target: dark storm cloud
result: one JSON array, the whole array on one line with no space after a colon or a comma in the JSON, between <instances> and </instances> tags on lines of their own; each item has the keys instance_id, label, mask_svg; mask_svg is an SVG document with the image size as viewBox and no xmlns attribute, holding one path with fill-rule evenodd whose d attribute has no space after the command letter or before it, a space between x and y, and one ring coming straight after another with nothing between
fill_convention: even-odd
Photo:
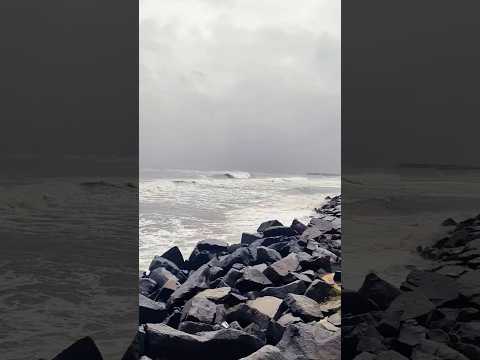
<instances>
[{"instance_id":1,"label":"dark storm cloud","mask_svg":"<svg viewBox=\"0 0 480 360\"><path fill-rule=\"evenodd\" d=\"M140 150L141 168L241 169L245 170L298 172L311 171L339 172L340 167L340 10L338 2L306 1L296 5L289 1L168 1L143 1L141 5L140 32Z\"/></svg>"}]
</instances>

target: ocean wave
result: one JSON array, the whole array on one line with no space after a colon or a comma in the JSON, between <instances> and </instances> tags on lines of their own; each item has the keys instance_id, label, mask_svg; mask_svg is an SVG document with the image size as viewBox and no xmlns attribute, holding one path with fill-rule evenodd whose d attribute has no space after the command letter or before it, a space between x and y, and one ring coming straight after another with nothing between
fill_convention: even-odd
<instances>
[{"instance_id":1,"label":"ocean wave","mask_svg":"<svg viewBox=\"0 0 480 360\"><path fill-rule=\"evenodd\" d=\"M223 172L214 173L209 177L216 178L236 179L247 179L251 178L251 174L247 172L241 171L225 171Z\"/></svg>"}]
</instances>

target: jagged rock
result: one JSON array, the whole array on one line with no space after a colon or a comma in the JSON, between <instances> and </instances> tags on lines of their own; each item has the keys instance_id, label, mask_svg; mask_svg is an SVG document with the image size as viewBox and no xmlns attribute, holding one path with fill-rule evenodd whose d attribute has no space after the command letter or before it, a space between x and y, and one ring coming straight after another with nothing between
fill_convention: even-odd
<instances>
[{"instance_id":1,"label":"jagged rock","mask_svg":"<svg viewBox=\"0 0 480 360\"><path fill-rule=\"evenodd\" d=\"M376 359L376 355L372 354L368 352L362 352L353 359L356 360L374 360Z\"/></svg>"},{"instance_id":2,"label":"jagged rock","mask_svg":"<svg viewBox=\"0 0 480 360\"><path fill-rule=\"evenodd\" d=\"M247 301L247 306L256 310L263 314L267 315L271 318L274 318L276 314L277 314L281 304L282 304L282 300L278 298L270 296L265 296L263 297L259 297L254 300Z\"/></svg>"},{"instance_id":3,"label":"jagged rock","mask_svg":"<svg viewBox=\"0 0 480 360\"><path fill-rule=\"evenodd\" d=\"M243 302L246 302L248 299L248 297L242 295L237 293L232 292L231 291L225 299L224 302L227 306L233 306Z\"/></svg>"},{"instance_id":4,"label":"jagged rock","mask_svg":"<svg viewBox=\"0 0 480 360\"><path fill-rule=\"evenodd\" d=\"M462 295L466 297L472 297L476 295L480 295L480 270L471 271L466 273L458 278L459 291Z\"/></svg>"},{"instance_id":5,"label":"jagged rock","mask_svg":"<svg viewBox=\"0 0 480 360\"><path fill-rule=\"evenodd\" d=\"M373 301L380 309L384 310L388 308L388 307L395 298L401 294L400 290L395 287L387 282L378 277L376 274L371 273L366 276L364 281L361 287L358 292L362 296Z\"/></svg>"},{"instance_id":6,"label":"jagged rock","mask_svg":"<svg viewBox=\"0 0 480 360\"><path fill-rule=\"evenodd\" d=\"M274 346L270 345L266 345L254 353L248 356L241 359L239 360L286 360L283 356L281 351L277 348Z\"/></svg>"},{"instance_id":7,"label":"jagged rock","mask_svg":"<svg viewBox=\"0 0 480 360\"><path fill-rule=\"evenodd\" d=\"M161 257L171 261L173 263L180 269L184 268L184 262L185 262L182 254L180 250L177 246L174 246L161 255Z\"/></svg>"},{"instance_id":8,"label":"jagged rock","mask_svg":"<svg viewBox=\"0 0 480 360\"><path fill-rule=\"evenodd\" d=\"M341 309L341 300L342 299L338 298L336 299L330 299L319 304L321 310L324 314L325 315L329 315Z\"/></svg>"},{"instance_id":9,"label":"jagged rock","mask_svg":"<svg viewBox=\"0 0 480 360\"><path fill-rule=\"evenodd\" d=\"M229 269L236 263L240 263L247 266L251 264L253 258L248 248L242 247L237 249L232 253L221 258L220 258L218 266L224 269Z\"/></svg>"},{"instance_id":10,"label":"jagged rock","mask_svg":"<svg viewBox=\"0 0 480 360\"><path fill-rule=\"evenodd\" d=\"M414 348L411 359L416 360L426 360L430 359L435 360L468 360L464 355L443 343L439 343L429 340L424 339L418 346Z\"/></svg>"},{"instance_id":11,"label":"jagged rock","mask_svg":"<svg viewBox=\"0 0 480 360\"><path fill-rule=\"evenodd\" d=\"M284 300L284 304L288 307L292 314L299 317L308 322L309 321L322 319L324 317L321 308L320 304L313 300L305 296L301 295L292 294L288 294Z\"/></svg>"},{"instance_id":12,"label":"jagged rock","mask_svg":"<svg viewBox=\"0 0 480 360\"><path fill-rule=\"evenodd\" d=\"M215 324L220 324L225 321L225 319L226 309L224 304L217 304L215 312L214 321Z\"/></svg>"},{"instance_id":13,"label":"jagged rock","mask_svg":"<svg viewBox=\"0 0 480 360\"><path fill-rule=\"evenodd\" d=\"M408 360L408 358L397 352L392 350L387 350L389 351L384 351L379 353L376 357L375 360Z\"/></svg>"},{"instance_id":14,"label":"jagged rock","mask_svg":"<svg viewBox=\"0 0 480 360\"><path fill-rule=\"evenodd\" d=\"M148 324L146 329L147 335L147 347L148 351L147 355L153 358L170 359L186 359L211 360L213 353L216 358L224 360L235 360L248 355L258 350L265 344L261 339L241 331L232 329L224 329L216 331L205 332L194 335L179 331L162 324Z\"/></svg>"},{"instance_id":15,"label":"jagged rock","mask_svg":"<svg viewBox=\"0 0 480 360\"><path fill-rule=\"evenodd\" d=\"M316 279L310 284L308 288L305 292L305 296L306 296L318 302L324 301L327 298L331 295L332 287L333 286L329 284L322 280L318 279Z\"/></svg>"},{"instance_id":16,"label":"jagged rock","mask_svg":"<svg viewBox=\"0 0 480 360\"><path fill-rule=\"evenodd\" d=\"M200 250L196 247L192 252L190 256L186 265L186 267L190 270L196 270L201 266L208 263L208 262L216 255L206 250Z\"/></svg>"},{"instance_id":17,"label":"jagged rock","mask_svg":"<svg viewBox=\"0 0 480 360\"><path fill-rule=\"evenodd\" d=\"M175 308L167 318L162 322L167 325L169 325L168 326L176 329L179 327L180 321L182 314L181 309L177 308Z\"/></svg>"},{"instance_id":18,"label":"jagged rock","mask_svg":"<svg viewBox=\"0 0 480 360\"><path fill-rule=\"evenodd\" d=\"M337 312L329 316L328 317L327 319L328 321L329 322L335 326L340 327L341 325L341 316L340 312Z\"/></svg>"},{"instance_id":19,"label":"jagged rock","mask_svg":"<svg viewBox=\"0 0 480 360\"><path fill-rule=\"evenodd\" d=\"M300 257L299 255L300 260L299 262L302 269L305 270L312 270L317 271L321 269L328 272L331 272L331 256L320 256L314 255L316 256L309 255L305 253L301 253L306 255Z\"/></svg>"},{"instance_id":20,"label":"jagged rock","mask_svg":"<svg viewBox=\"0 0 480 360\"><path fill-rule=\"evenodd\" d=\"M271 226L263 230L263 236L266 237L287 236L293 236L298 235L296 231L293 229L289 227L285 226Z\"/></svg>"},{"instance_id":21,"label":"jagged rock","mask_svg":"<svg viewBox=\"0 0 480 360\"><path fill-rule=\"evenodd\" d=\"M454 330L454 334L463 342L475 344L480 344L480 321L470 321L472 322L457 323Z\"/></svg>"},{"instance_id":22,"label":"jagged rock","mask_svg":"<svg viewBox=\"0 0 480 360\"><path fill-rule=\"evenodd\" d=\"M300 235L307 229L307 226L298 220L296 219L295 218L292 222L291 226L290 226L294 231Z\"/></svg>"},{"instance_id":23,"label":"jagged rock","mask_svg":"<svg viewBox=\"0 0 480 360\"><path fill-rule=\"evenodd\" d=\"M349 314L356 315L366 313L374 309L371 303L357 292L355 291L345 290L342 292L343 310L345 314Z\"/></svg>"},{"instance_id":24,"label":"jagged rock","mask_svg":"<svg viewBox=\"0 0 480 360\"><path fill-rule=\"evenodd\" d=\"M257 291L267 286L272 285L272 283L263 273L258 270L251 267L247 267L244 271L241 278L235 283L236 288L242 292L242 293L250 291Z\"/></svg>"},{"instance_id":25,"label":"jagged rock","mask_svg":"<svg viewBox=\"0 0 480 360\"><path fill-rule=\"evenodd\" d=\"M84 359L93 360L104 360L99 350L93 340L89 337L84 337L71 345L56 356L55 356L53 360L86 360Z\"/></svg>"},{"instance_id":26,"label":"jagged rock","mask_svg":"<svg viewBox=\"0 0 480 360\"><path fill-rule=\"evenodd\" d=\"M255 265L251 266L252 269L255 269L259 271L263 274L263 272L268 266L268 265L264 263L262 263Z\"/></svg>"},{"instance_id":27,"label":"jagged rock","mask_svg":"<svg viewBox=\"0 0 480 360\"><path fill-rule=\"evenodd\" d=\"M418 291L412 291L403 293L394 299L386 311L386 315L396 313L402 314L400 316L400 320L404 321L405 320L418 318L422 316L427 315L435 309L435 305L422 293Z\"/></svg>"},{"instance_id":28,"label":"jagged rock","mask_svg":"<svg viewBox=\"0 0 480 360\"><path fill-rule=\"evenodd\" d=\"M271 220L264 222L258 227L257 232L259 233L263 233L264 230L270 227L277 226L283 226L283 224L277 220Z\"/></svg>"},{"instance_id":29,"label":"jagged rock","mask_svg":"<svg viewBox=\"0 0 480 360\"><path fill-rule=\"evenodd\" d=\"M182 282L186 279L186 275L182 272L178 266L171 261L160 256L155 256L151 263L149 267L150 272L151 272L158 268L162 268L166 270L167 270L178 278L180 282Z\"/></svg>"},{"instance_id":30,"label":"jagged rock","mask_svg":"<svg viewBox=\"0 0 480 360\"><path fill-rule=\"evenodd\" d=\"M229 295L231 291L231 287L220 287L222 288L207 289L202 291L195 296L196 297L203 297L216 303L221 302Z\"/></svg>"},{"instance_id":31,"label":"jagged rock","mask_svg":"<svg viewBox=\"0 0 480 360\"><path fill-rule=\"evenodd\" d=\"M149 275L149 278L156 282L158 287L161 288L169 279L173 279L178 282L178 278L169 271L164 268L159 267L151 271Z\"/></svg>"},{"instance_id":32,"label":"jagged rock","mask_svg":"<svg viewBox=\"0 0 480 360\"><path fill-rule=\"evenodd\" d=\"M243 272L234 268L231 268L223 278L224 283L232 287L233 286L234 286L237 280L242 277L243 273Z\"/></svg>"},{"instance_id":33,"label":"jagged rock","mask_svg":"<svg viewBox=\"0 0 480 360\"><path fill-rule=\"evenodd\" d=\"M150 295L154 292L158 285L154 280L147 278L140 278L139 281L139 293L148 297Z\"/></svg>"},{"instance_id":34,"label":"jagged rock","mask_svg":"<svg viewBox=\"0 0 480 360\"><path fill-rule=\"evenodd\" d=\"M259 292L259 296L273 296L282 299L289 293L298 294L304 294L307 288L305 282L301 280L297 280L282 286L276 287L267 287L263 289Z\"/></svg>"},{"instance_id":35,"label":"jagged rock","mask_svg":"<svg viewBox=\"0 0 480 360\"><path fill-rule=\"evenodd\" d=\"M211 266L209 270L209 277L210 281L212 281L224 275L225 273L224 269L218 266Z\"/></svg>"},{"instance_id":36,"label":"jagged rock","mask_svg":"<svg viewBox=\"0 0 480 360\"><path fill-rule=\"evenodd\" d=\"M170 297L181 285L177 280L176 277L171 277L173 278L168 279L166 283L158 290L157 290L155 298L156 301L164 301L166 302Z\"/></svg>"},{"instance_id":37,"label":"jagged rock","mask_svg":"<svg viewBox=\"0 0 480 360\"><path fill-rule=\"evenodd\" d=\"M241 240L241 244L244 245L249 245L258 240L263 238L263 236L262 234L254 233L256 234L246 233L242 233Z\"/></svg>"},{"instance_id":38,"label":"jagged rock","mask_svg":"<svg viewBox=\"0 0 480 360\"><path fill-rule=\"evenodd\" d=\"M255 308L250 306L245 303L241 303L226 310L225 319L229 322L237 321L243 326L247 326L252 322L257 324L263 329L267 329L268 326L271 320L269 316L262 313Z\"/></svg>"},{"instance_id":39,"label":"jagged rock","mask_svg":"<svg viewBox=\"0 0 480 360\"><path fill-rule=\"evenodd\" d=\"M454 219L450 218L448 218L442 222L442 226L456 226L457 224L457 223Z\"/></svg>"},{"instance_id":40,"label":"jagged rock","mask_svg":"<svg viewBox=\"0 0 480 360\"><path fill-rule=\"evenodd\" d=\"M211 331L220 330L213 326L215 325L198 322L188 321L184 321L179 324L178 330L181 331L191 334L195 334L200 332Z\"/></svg>"},{"instance_id":41,"label":"jagged rock","mask_svg":"<svg viewBox=\"0 0 480 360\"><path fill-rule=\"evenodd\" d=\"M412 324L406 322L406 323L402 324L398 338L398 341L403 344L413 347L421 343L426 337L426 329L423 327L416 324Z\"/></svg>"},{"instance_id":42,"label":"jagged rock","mask_svg":"<svg viewBox=\"0 0 480 360\"><path fill-rule=\"evenodd\" d=\"M281 260L282 256L276 250L263 246L258 246L256 252L257 250L257 262L265 263L269 265L270 264L275 262Z\"/></svg>"},{"instance_id":43,"label":"jagged rock","mask_svg":"<svg viewBox=\"0 0 480 360\"><path fill-rule=\"evenodd\" d=\"M447 343L450 341L449 335L444 331L441 329L429 329L427 333L427 337L428 339L436 342Z\"/></svg>"},{"instance_id":44,"label":"jagged rock","mask_svg":"<svg viewBox=\"0 0 480 360\"><path fill-rule=\"evenodd\" d=\"M295 280L291 273L299 269L299 262L297 254L291 254L270 265L263 273L275 284L285 284L291 282Z\"/></svg>"},{"instance_id":45,"label":"jagged rock","mask_svg":"<svg viewBox=\"0 0 480 360\"><path fill-rule=\"evenodd\" d=\"M296 317L291 314L292 313L288 313L286 314L281 316L277 321L277 323L286 328L288 325L293 324L300 322L302 322L302 320L300 317Z\"/></svg>"},{"instance_id":46,"label":"jagged rock","mask_svg":"<svg viewBox=\"0 0 480 360\"><path fill-rule=\"evenodd\" d=\"M413 270L408 275L406 281L402 286L408 289L420 291L435 304L439 306L443 304L456 299L459 295L459 288L457 282L449 277L432 272Z\"/></svg>"},{"instance_id":47,"label":"jagged rock","mask_svg":"<svg viewBox=\"0 0 480 360\"><path fill-rule=\"evenodd\" d=\"M164 303L154 301L148 298L141 294L139 294L139 320L140 324L144 324L148 322L155 323L160 323L168 316L168 312Z\"/></svg>"},{"instance_id":48,"label":"jagged rock","mask_svg":"<svg viewBox=\"0 0 480 360\"><path fill-rule=\"evenodd\" d=\"M193 272L183 284L174 291L169 300L169 304L174 305L182 304L187 301L199 292L208 288L209 266L207 263L197 270Z\"/></svg>"},{"instance_id":49,"label":"jagged rock","mask_svg":"<svg viewBox=\"0 0 480 360\"><path fill-rule=\"evenodd\" d=\"M289 325L285 331L281 340L276 346L280 349L287 360L313 359L318 360L337 360L341 358L341 349L340 334L325 330L319 323L314 324L295 324Z\"/></svg>"},{"instance_id":50,"label":"jagged rock","mask_svg":"<svg viewBox=\"0 0 480 360\"><path fill-rule=\"evenodd\" d=\"M186 303L183 309L181 321L188 321L199 322L208 324L212 324L214 320L216 309L216 304L208 299L203 297L195 296Z\"/></svg>"},{"instance_id":51,"label":"jagged rock","mask_svg":"<svg viewBox=\"0 0 480 360\"><path fill-rule=\"evenodd\" d=\"M213 239L207 239L201 241L197 243L196 248L201 251L207 251L211 253L216 254L227 251L229 246L225 241Z\"/></svg>"},{"instance_id":52,"label":"jagged rock","mask_svg":"<svg viewBox=\"0 0 480 360\"><path fill-rule=\"evenodd\" d=\"M480 347L472 344L458 343L456 345L455 343L455 348L469 359L472 360L480 359Z\"/></svg>"}]
</instances>

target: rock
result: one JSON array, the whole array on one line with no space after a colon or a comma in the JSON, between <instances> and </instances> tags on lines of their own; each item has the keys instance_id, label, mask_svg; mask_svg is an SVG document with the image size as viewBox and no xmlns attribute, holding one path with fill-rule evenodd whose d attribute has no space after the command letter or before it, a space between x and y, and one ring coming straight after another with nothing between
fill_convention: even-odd
<instances>
[{"instance_id":1,"label":"rock","mask_svg":"<svg viewBox=\"0 0 480 360\"><path fill-rule=\"evenodd\" d=\"M263 236L266 237L287 236L293 236L298 235L296 231L293 229L289 227L285 226L272 226L263 230Z\"/></svg>"},{"instance_id":2,"label":"rock","mask_svg":"<svg viewBox=\"0 0 480 360\"><path fill-rule=\"evenodd\" d=\"M213 239L207 239L201 241L197 243L196 248L201 251L208 251L209 253L216 254L222 253L227 251L229 246L225 241Z\"/></svg>"},{"instance_id":3,"label":"rock","mask_svg":"<svg viewBox=\"0 0 480 360\"><path fill-rule=\"evenodd\" d=\"M345 314L349 314L356 315L366 313L374 309L372 305L365 297L360 295L357 291L346 290L342 292L343 311Z\"/></svg>"},{"instance_id":4,"label":"rock","mask_svg":"<svg viewBox=\"0 0 480 360\"><path fill-rule=\"evenodd\" d=\"M480 343L480 321L473 321L471 322L457 323L454 330L454 334L463 342L467 343L478 344Z\"/></svg>"},{"instance_id":5,"label":"rock","mask_svg":"<svg viewBox=\"0 0 480 360\"><path fill-rule=\"evenodd\" d=\"M266 344L260 339L242 331L231 329L224 329L215 331L199 333L195 335L179 331L162 324L148 324L146 329L147 335L147 346L148 352L146 355L153 358L168 359L186 359L211 360L213 354L217 359L228 360L235 360L244 357L253 353Z\"/></svg>"},{"instance_id":6,"label":"rock","mask_svg":"<svg viewBox=\"0 0 480 360\"><path fill-rule=\"evenodd\" d=\"M179 324L178 330L181 331L191 334L195 334L200 332L209 331L213 331L218 330L220 329L216 329L214 325L198 322L188 321L184 321Z\"/></svg>"},{"instance_id":7,"label":"rock","mask_svg":"<svg viewBox=\"0 0 480 360\"><path fill-rule=\"evenodd\" d=\"M428 339L436 342L447 343L450 341L449 335L444 331L441 329L429 329L427 333L427 337Z\"/></svg>"},{"instance_id":8,"label":"rock","mask_svg":"<svg viewBox=\"0 0 480 360\"><path fill-rule=\"evenodd\" d=\"M282 226L284 225L277 220L268 220L270 221L263 222L259 227L257 230L258 233L263 233L264 230L270 227L277 226Z\"/></svg>"},{"instance_id":9,"label":"rock","mask_svg":"<svg viewBox=\"0 0 480 360\"><path fill-rule=\"evenodd\" d=\"M243 273L243 272L234 268L231 268L223 278L224 283L232 287L235 285L236 281L242 277Z\"/></svg>"},{"instance_id":10,"label":"rock","mask_svg":"<svg viewBox=\"0 0 480 360\"><path fill-rule=\"evenodd\" d=\"M458 343L454 345L456 346L454 347L469 359L471 360L480 359L480 347L477 346L472 344Z\"/></svg>"},{"instance_id":11,"label":"rock","mask_svg":"<svg viewBox=\"0 0 480 360\"><path fill-rule=\"evenodd\" d=\"M394 313L399 313L401 321L418 318L427 315L435 309L435 305L422 293L418 291L412 291L403 293L394 299L386 311L386 315Z\"/></svg>"},{"instance_id":12,"label":"rock","mask_svg":"<svg viewBox=\"0 0 480 360\"><path fill-rule=\"evenodd\" d=\"M376 359L376 355L372 354L368 352L362 352L353 359L356 360L374 360Z\"/></svg>"},{"instance_id":13,"label":"rock","mask_svg":"<svg viewBox=\"0 0 480 360\"><path fill-rule=\"evenodd\" d=\"M196 295L195 297L202 297L217 303L223 301L229 295L231 291L231 287L220 287L222 288L208 289L204 290Z\"/></svg>"},{"instance_id":14,"label":"rock","mask_svg":"<svg viewBox=\"0 0 480 360\"><path fill-rule=\"evenodd\" d=\"M443 304L456 299L459 294L459 288L456 281L449 277L432 272L413 270L408 275L406 281L402 286L411 290L417 290L421 292L436 305L439 306Z\"/></svg>"},{"instance_id":15,"label":"rock","mask_svg":"<svg viewBox=\"0 0 480 360\"><path fill-rule=\"evenodd\" d=\"M276 314L277 314L281 304L282 304L282 300L278 298L270 296L265 296L263 297L259 297L254 300L247 301L247 306L260 312L261 313L266 315L271 318L274 318Z\"/></svg>"},{"instance_id":16,"label":"rock","mask_svg":"<svg viewBox=\"0 0 480 360\"><path fill-rule=\"evenodd\" d=\"M240 325L246 327L252 322L257 324L263 329L267 329L268 326L271 320L269 316L262 313L255 308L250 306L245 303L241 303L226 310L225 319L228 322L239 321Z\"/></svg>"},{"instance_id":17,"label":"rock","mask_svg":"<svg viewBox=\"0 0 480 360\"><path fill-rule=\"evenodd\" d=\"M448 218L442 222L442 226L456 226L457 224L457 223L454 219L450 218Z\"/></svg>"},{"instance_id":18,"label":"rock","mask_svg":"<svg viewBox=\"0 0 480 360\"><path fill-rule=\"evenodd\" d=\"M277 321L277 323L286 328L288 325L293 324L300 322L302 322L302 319L298 317L293 316L291 313L287 313L287 314L281 316Z\"/></svg>"},{"instance_id":19,"label":"rock","mask_svg":"<svg viewBox=\"0 0 480 360\"><path fill-rule=\"evenodd\" d=\"M281 351L277 348L274 346L270 345L266 345L254 353L248 356L241 359L239 360L286 360L283 356Z\"/></svg>"},{"instance_id":20,"label":"rock","mask_svg":"<svg viewBox=\"0 0 480 360\"><path fill-rule=\"evenodd\" d=\"M284 300L284 304L286 305L293 315L297 316L308 322L309 321L322 319L324 317L320 305L315 301L305 296L301 295L292 294L288 294Z\"/></svg>"},{"instance_id":21,"label":"rock","mask_svg":"<svg viewBox=\"0 0 480 360\"><path fill-rule=\"evenodd\" d=\"M258 240L263 238L263 235L258 233L253 234L249 233L242 233L241 240L241 244L244 245L249 245Z\"/></svg>"},{"instance_id":22,"label":"rock","mask_svg":"<svg viewBox=\"0 0 480 360\"><path fill-rule=\"evenodd\" d=\"M180 321L182 314L180 309L176 308L171 313L168 317L167 317L163 323L173 328L178 329L180 322Z\"/></svg>"},{"instance_id":23,"label":"rock","mask_svg":"<svg viewBox=\"0 0 480 360\"><path fill-rule=\"evenodd\" d=\"M290 227L297 233L301 235L307 228L307 226L298 220L296 219L294 219Z\"/></svg>"},{"instance_id":24,"label":"rock","mask_svg":"<svg viewBox=\"0 0 480 360\"><path fill-rule=\"evenodd\" d=\"M192 252L190 256L186 265L186 267L190 270L196 270L201 266L208 263L208 262L216 255L206 250L200 250L196 247Z\"/></svg>"},{"instance_id":25,"label":"rock","mask_svg":"<svg viewBox=\"0 0 480 360\"><path fill-rule=\"evenodd\" d=\"M168 312L164 303L154 301L148 298L141 294L139 294L139 323L144 324L148 322L153 323L159 323L163 321L168 316Z\"/></svg>"},{"instance_id":26,"label":"rock","mask_svg":"<svg viewBox=\"0 0 480 360\"><path fill-rule=\"evenodd\" d=\"M407 360L409 359L397 352L392 350L387 350L389 351L384 351L379 353L375 359L376 360Z\"/></svg>"},{"instance_id":27,"label":"rock","mask_svg":"<svg viewBox=\"0 0 480 360\"><path fill-rule=\"evenodd\" d=\"M185 262L182 254L180 250L177 246L174 246L161 255L161 257L166 259L170 261L176 265L180 269L184 268L184 264Z\"/></svg>"},{"instance_id":28,"label":"rock","mask_svg":"<svg viewBox=\"0 0 480 360\"><path fill-rule=\"evenodd\" d=\"M264 263L260 263L262 264L258 264L250 267L253 269L255 269L259 271L263 274L263 271L269 266Z\"/></svg>"},{"instance_id":29,"label":"rock","mask_svg":"<svg viewBox=\"0 0 480 360\"><path fill-rule=\"evenodd\" d=\"M323 270L327 272L331 272L331 257L329 256L312 256L305 253L302 254L308 255L301 258L300 259L299 264L300 262L300 267L304 270L315 270L313 271Z\"/></svg>"},{"instance_id":30,"label":"rock","mask_svg":"<svg viewBox=\"0 0 480 360\"><path fill-rule=\"evenodd\" d=\"M243 293L250 291L257 291L267 286L272 285L272 283L263 273L258 270L251 267L247 267L244 271L242 277L237 281L235 285L238 290Z\"/></svg>"},{"instance_id":31,"label":"rock","mask_svg":"<svg viewBox=\"0 0 480 360\"><path fill-rule=\"evenodd\" d=\"M84 359L93 360L104 360L99 350L92 339L89 337L84 337L71 345L52 359L55 360L86 360Z\"/></svg>"},{"instance_id":32,"label":"rock","mask_svg":"<svg viewBox=\"0 0 480 360\"><path fill-rule=\"evenodd\" d=\"M480 294L480 270L474 270L476 271L471 271L464 274L458 278L459 290L462 295L468 298L475 296Z\"/></svg>"},{"instance_id":33,"label":"rock","mask_svg":"<svg viewBox=\"0 0 480 360\"><path fill-rule=\"evenodd\" d=\"M182 304L187 301L199 292L208 288L209 274L209 265L205 264L197 270L190 274L187 280L179 287L178 287L170 297L169 302L173 306Z\"/></svg>"},{"instance_id":34,"label":"rock","mask_svg":"<svg viewBox=\"0 0 480 360\"><path fill-rule=\"evenodd\" d=\"M150 272L158 268L162 268L168 271L178 278L180 282L182 282L186 279L186 275L182 272L178 266L171 261L160 256L155 256L151 263L149 267Z\"/></svg>"},{"instance_id":35,"label":"rock","mask_svg":"<svg viewBox=\"0 0 480 360\"><path fill-rule=\"evenodd\" d=\"M371 273L366 276L364 281L361 287L358 292L362 297L369 299L375 303L380 309L384 310L388 308L388 307L395 298L401 294L400 290L395 287L387 282L378 277L376 274Z\"/></svg>"},{"instance_id":36,"label":"rock","mask_svg":"<svg viewBox=\"0 0 480 360\"><path fill-rule=\"evenodd\" d=\"M341 349L340 334L325 330L319 323L314 324L293 324L288 326L280 342L276 345L281 351L284 356L287 360L315 359L316 360L339 360L341 357Z\"/></svg>"},{"instance_id":37,"label":"rock","mask_svg":"<svg viewBox=\"0 0 480 360\"><path fill-rule=\"evenodd\" d=\"M232 253L221 258L218 265L219 266L224 269L230 269L234 264L239 263L249 266L253 260L253 258L248 248L246 248L242 247L237 249Z\"/></svg>"},{"instance_id":38,"label":"rock","mask_svg":"<svg viewBox=\"0 0 480 360\"><path fill-rule=\"evenodd\" d=\"M451 265L447 265L449 266L444 266L437 270L435 272L439 274L447 276L456 278L468 271L468 268L467 268L463 266Z\"/></svg>"},{"instance_id":39,"label":"rock","mask_svg":"<svg viewBox=\"0 0 480 360\"><path fill-rule=\"evenodd\" d=\"M225 298L224 303L225 305L229 306L233 306L243 302L245 302L249 299L247 297L237 293L231 292L230 292L228 296Z\"/></svg>"},{"instance_id":40,"label":"rock","mask_svg":"<svg viewBox=\"0 0 480 360\"><path fill-rule=\"evenodd\" d=\"M216 310L216 304L208 299L203 297L195 296L186 303L183 309L182 314L181 321L188 321L199 322L209 324L213 324Z\"/></svg>"},{"instance_id":41,"label":"rock","mask_svg":"<svg viewBox=\"0 0 480 360\"><path fill-rule=\"evenodd\" d=\"M257 247L257 262L265 263L269 265L273 263L282 259L282 256L275 250L264 246L261 246Z\"/></svg>"},{"instance_id":42,"label":"rock","mask_svg":"<svg viewBox=\"0 0 480 360\"><path fill-rule=\"evenodd\" d=\"M177 280L175 277L168 279L167 281L157 292L155 298L156 301L162 301L167 302L170 297L181 285Z\"/></svg>"},{"instance_id":43,"label":"rock","mask_svg":"<svg viewBox=\"0 0 480 360\"><path fill-rule=\"evenodd\" d=\"M341 326L341 316L340 312L337 312L333 314L329 316L328 316L327 320L333 325L339 327Z\"/></svg>"},{"instance_id":44,"label":"rock","mask_svg":"<svg viewBox=\"0 0 480 360\"><path fill-rule=\"evenodd\" d=\"M408 347L413 347L421 343L426 337L426 329L423 327L416 324L412 324L406 322L406 323L402 324L398 338L398 341L403 344L410 346Z\"/></svg>"},{"instance_id":45,"label":"rock","mask_svg":"<svg viewBox=\"0 0 480 360\"><path fill-rule=\"evenodd\" d=\"M331 299L323 302L318 305L320 305L320 309L324 314L325 315L329 315L333 313L338 311L342 307L342 303L339 297L336 299Z\"/></svg>"},{"instance_id":46,"label":"rock","mask_svg":"<svg viewBox=\"0 0 480 360\"><path fill-rule=\"evenodd\" d=\"M469 360L459 352L442 343L438 343L430 340L422 340L421 344L414 348L412 354L411 359L416 360L432 359L433 360Z\"/></svg>"},{"instance_id":47,"label":"rock","mask_svg":"<svg viewBox=\"0 0 480 360\"><path fill-rule=\"evenodd\" d=\"M273 296L282 299L289 293L298 294L304 294L307 288L305 282L301 280L297 280L282 286L276 287L267 287L259 292L259 296Z\"/></svg>"},{"instance_id":48,"label":"rock","mask_svg":"<svg viewBox=\"0 0 480 360\"><path fill-rule=\"evenodd\" d=\"M332 285L329 284L319 279L315 279L309 286L304 295L318 302L324 301L326 299L331 295L332 289Z\"/></svg>"},{"instance_id":49,"label":"rock","mask_svg":"<svg viewBox=\"0 0 480 360\"><path fill-rule=\"evenodd\" d=\"M153 293L157 287L157 283L153 280L148 278L140 278L139 281L139 290L140 294L147 296L147 297Z\"/></svg>"},{"instance_id":50,"label":"rock","mask_svg":"<svg viewBox=\"0 0 480 360\"><path fill-rule=\"evenodd\" d=\"M299 269L299 262L297 254L291 254L272 264L266 269L265 269L264 273L273 283L278 284L285 284L291 282L295 280L291 273Z\"/></svg>"},{"instance_id":51,"label":"rock","mask_svg":"<svg viewBox=\"0 0 480 360\"><path fill-rule=\"evenodd\" d=\"M159 267L151 271L149 275L149 278L156 282L159 288L161 288L169 279L173 279L174 281L178 281L178 278L175 276L169 271L164 268Z\"/></svg>"}]
</instances>

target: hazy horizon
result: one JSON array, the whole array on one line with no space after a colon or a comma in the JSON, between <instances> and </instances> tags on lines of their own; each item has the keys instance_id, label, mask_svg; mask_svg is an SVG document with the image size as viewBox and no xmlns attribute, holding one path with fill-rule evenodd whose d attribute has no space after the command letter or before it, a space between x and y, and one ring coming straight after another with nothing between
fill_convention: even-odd
<instances>
[{"instance_id":1,"label":"hazy horizon","mask_svg":"<svg viewBox=\"0 0 480 360\"><path fill-rule=\"evenodd\" d=\"M207 170L239 170L251 172L304 173L311 172L340 173L340 3L328 1L306 1L295 5L288 1L214 0L167 0L163 1L143 0L140 5L140 168L173 168Z\"/></svg>"}]
</instances>

